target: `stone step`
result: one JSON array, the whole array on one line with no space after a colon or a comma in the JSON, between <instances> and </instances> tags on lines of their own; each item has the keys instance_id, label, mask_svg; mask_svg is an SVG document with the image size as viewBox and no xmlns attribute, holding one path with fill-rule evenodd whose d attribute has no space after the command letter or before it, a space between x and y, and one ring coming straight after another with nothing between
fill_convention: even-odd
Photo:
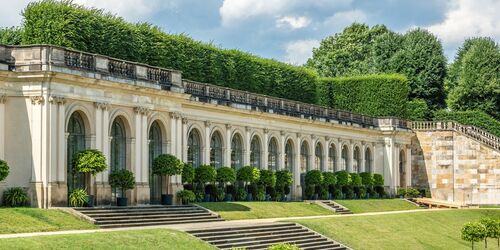
<instances>
[{"instance_id":1,"label":"stone step","mask_svg":"<svg viewBox=\"0 0 500 250\"><path fill-rule=\"evenodd\" d=\"M202 236L204 237L196 236L204 240L209 241L221 240L234 238L235 236L242 237L253 237L257 236L276 235L277 235L300 232L307 232L308 230L300 227L294 228L290 228L286 227L288 228L281 228L278 230L265 230L254 232L247 232L231 233L232 234L227 233L222 235L220 235Z\"/></svg>"},{"instance_id":2,"label":"stone step","mask_svg":"<svg viewBox=\"0 0 500 250\"><path fill-rule=\"evenodd\" d=\"M258 244L263 245L263 244L272 245L278 243L287 242L295 244L297 242L312 242L322 238L321 237L321 236L313 234L311 235L298 236L288 237L283 237L263 239L256 239L247 241L237 242L233 242L222 244L212 244L218 247L223 249L226 248L235 248L242 247L244 248Z\"/></svg>"},{"instance_id":3,"label":"stone step","mask_svg":"<svg viewBox=\"0 0 500 250\"><path fill-rule=\"evenodd\" d=\"M190 205L150 205L146 206L125 206L127 207L115 206L95 207L78 207L72 208L78 211L99 210L125 210L144 209L148 209L169 208L199 208L198 206Z\"/></svg>"},{"instance_id":4,"label":"stone step","mask_svg":"<svg viewBox=\"0 0 500 250\"><path fill-rule=\"evenodd\" d=\"M153 226L166 225L175 224L194 223L215 222L219 221L223 221L223 219L216 217L211 217L213 218L204 219L200 219L181 221L160 222L157 221L153 222L146 222L128 223L122 224L116 223L118 224L112 224L100 225L101 228L111 228L128 227L149 226Z\"/></svg>"},{"instance_id":5,"label":"stone step","mask_svg":"<svg viewBox=\"0 0 500 250\"><path fill-rule=\"evenodd\" d=\"M214 245L228 244L245 242L257 240L262 241L274 239L280 239L293 237L293 238L297 237L297 238L309 236L315 236L315 233L308 230L304 230L306 231L290 232L283 231L278 234L270 234L253 236L241 235L237 235L237 237L233 237L217 240L209 240L203 239L206 241Z\"/></svg>"},{"instance_id":6,"label":"stone step","mask_svg":"<svg viewBox=\"0 0 500 250\"><path fill-rule=\"evenodd\" d=\"M77 210L78 212L86 214L91 214L110 213L135 213L150 212L154 211L155 212L160 212L181 211L206 211L206 210L199 208L195 207L197 208L170 208L142 209L112 209L92 210L87 211L85 210Z\"/></svg>"},{"instance_id":7,"label":"stone step","mask_svg":"<svg viewBox=\"0 0 500 250\"><path fill-rule=\"evenodd\" d=\"M158 212L144 213L132 214L128 213L106 214L85 214L88 216L97 219L116 218L123 217L131 218L139 217L137 218L145 217L166 216L179 216L188 215L193 214L191 215L202 214L206 214L206 213L210 214L209 212L201 210L193 212L184 212L180 211L176 212Z\"/></svg>"},{"instance_id":8,"label":"stone step","mask_svg":"<svg viewBox=\"0 0 500 250\"><path fill-rule=\"evenodd\" d=\"M133 219L105 220L100 220L96 221L96 224L100 225L113 224L124 224L129 223L150 222L178 222L195 220L200 219L219 218L219 217L209 214L205 215L199 216L197 216L173 217L175 218L149 218Z\"/></svg>"},{"instance_id":9,"label":"stone step","mask_svg":"<svg viewBox=\"0 0 500 250\"><path fill-rule=\"evenodd\" d=\"M335 243L325 238L320 238L318 239L314 239L310 240L310 239L305 240L289 241L287 243L296 245L302 249L305 245L307 247L316 246L321 246L326 244L329 243L338 244L336 245L340 246L340 244ZM282 243L284 242L281 242L277 243L271 243L259 244L248 247L247 248L248 250L259 249L267 249L268 247L277 244Z\"/></svg>"},{"instance_id":10,"label":"stone step","mask_svg":"<svg viewBox=\"0 0 500 250\"><path fill-rule=\"evenodd\" d=\"M288 226L298 226L294 223L273 223L271 224L255 224L250 226L230 227L218 228L200 229L194 230L190 230L189 233L194 235L197 236L198 234L205 233L223 233L235 231L240 231L256 229L272 228Z\"/></svg>"}]
</instances>

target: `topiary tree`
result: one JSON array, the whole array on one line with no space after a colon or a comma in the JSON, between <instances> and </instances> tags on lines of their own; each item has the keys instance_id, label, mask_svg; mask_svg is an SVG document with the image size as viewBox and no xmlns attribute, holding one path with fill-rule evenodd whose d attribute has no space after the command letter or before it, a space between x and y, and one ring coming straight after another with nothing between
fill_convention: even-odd
<instances>
[{"instance_id":1,"label":"topiary tree","mask_svg":"<svg viewBox=\"0 0 500 250\"><path fill-rule=\"evenodd\" d=\"M350 173L351 181L351 185L357 187L362 185L362 179L358 173Z\"/></svg>"},{"instance_id":2,"label":"topiary tree","mask_svg":"<svg viewBox=\"0 0 500 250\"><path fill-rule=\"evenodd\" d=\"M0 161L0 181L2 181L8 176L9 172L9 167L7 163L5 161L1 160Z\"/></svg>"},{"instance_id":3,"label":"topiary tree","mask_svg":"<svg viewBox=\"0 0 500 250\"><path fill-rule=\"evenodd\" d=\"M486 235L487 235L486 228L484 225L478 222L469 222L464 225L461 230L461 238L464 240L472 243L472 249L474 249L474 242L477 242L482 240L485 239Z\"/></svg>"},{"instance_id":4,"label":"topiary tree","mask_svg":"<svg viewBox=\"0 0 500 250\"><path fill-rule=\"evenodd\" d=\"M374 185L374 177L372 173L368 172L363 172L358 175L361 177L361 184L368 187Z\"/></svg>"},{"instance_id":5,"label":"topiary tree","mask_svg":"<svg viewBox=\"0 0 500 250\"><path fill-rule=\"evenodd\" d=\"M162 198L162 203L167 203L163 205L168 205L172 204L172 199L173 195L169 194L170 176L178 175L182 173L182 170L184 165L178 158L173 155L169 154L161 154L153 160L153 164L152 168L153 174L161 176L166 176L167 182L166 194L161 194L166 198Z\"/></svg>"},{"instance_id":6,"label":"topiary tree","mask_svg":"<svg viewBox=\"0 0 500 250\"><path fill-rule=\"evenodd\" d=\"M212 183L216 181L217 173L217 172L214 166L208 165L202 165L195 169L195 182L199 183L202 186L203 194L205 193L205 184L208 183Z\"/></svg>"},{"instance_id":7,"label":"topiary tree","mask_svg":"<svg viewBox=\"0 0 500 250\"><path fill-rule=\"evenodd\" d=\"M125 191L132 189L135 187L135 179L134 175L131 171L124 169L120 169L122 170L115 170L110 173L109 178L109 183L111 187L120 189L121 193L121 197L117 199L117 205L119 206L123 206L127 204L127 199L125 193Z\"/></svg>"},{"instance_id":8,"label":"topiary tree","mask_svg":"<svg viewBox=\"0 0 500 250\"><path fill-rule=\"evenodd\" d=\"M106 162L106 158L102 152L98 150L94 149L87 149L80 152L76 153L73 159L72 164L74 174L79 173L84 173L88 174L95 175L107 169L108 167Z\"/></svg>"},{"instance_id":9,"label":"topiary tree","mask_svg":"<svg viewBox=\"0 0 500 250\"><path fill-rule=\"evenodd\" d=\"M374 185L377 186L384 186L384 179L382 175L378 174L373 174Z\"/></svg>"},{"instance_id":10,"label":"topiary tree","mask_svg":"<svg viewBox=\"0 0 500 250\"><path fill-rule=\"evenodd\" d=\"M500 247L500 220L495 220L491 218L482 218L480 221L480 223L484 225L486 230L485 244L485 248L487 248L487 238L496 238L498 246Z\"/></svg>"},{"instance_id":11,"label":"topiary tree","mask_svg":"<svg viewBox=\"0 0 500 250\"><path fill-rule=\"evenodd\" d=\"M323 184L324 184L328 186L337 184L337 178L335 174L331 172L324 172L322 173L323 177Z\"/></svg>"},{"instance_id":12,"label":"topiary tree","mask_svg":"<svg viewBox=\"0 0 500 250\"><path fill-rule=\"evenodd\" d=\"M351 185L352 179L351 181L351 177L347 171L343 170L335 172L335 173L337 180L337 185L342 186L346 186Z\"/></svg>"},{"instance_id":13,"label":"topiary tree","mask_svg":"<svg viewBox=\"0 0 500 250\"><path fill-rule=\"evenodd\" d=\"M236 179L236 173L234 169L230 167L222 167L218 169L217 170L217 174L216 179L219 183L221 186L226 187L224 186L228 183L234 183Z\"/></svg>"},{"instance_id":14,"label":"topiary tree","mask_svg":"<svg viewBox=\"0 0 500 250\"><path fill-rule=\"evenodd\" d=\"M270 170L260 170L260 173L259 184L265 187L275 187L276 183L276 176L274 171Z\"/></svg>"},{"instance_id":15,"label":"topiary tree","mask_svg":"<svg viewBox=\"0 0 500 250\"><path fill-rule=\"evenodd\" d=\"M257 182L260 178L260 171L256 168L252 166L244 166L237 171L237 179L238 181L242 181L246 184L245 185L249 183L253 183Z\"/></svg>"},{"instance_id":16,"label":"topiary tree","mask_svg":"<svg viewBox=\"0 0 500 250\"><path fill-rule=\"evenodd\" d=\"M322 185L323 181L323 176L320 170L311 170L307 172L305 176L306 192L305 192L308 197L317 193L318 186ZM315 197L312 199L316 199L316 195Z\"/></svg>"},{"instance_id":17,"label":"topiary tree","mask_svg":"<svg viewBox=\"0 0 500 250\"><path fill-rule=\"evenodd\" d=\"M182 169L182 182L185 184L192 184L194 181L195 175L195 171L192 165L185 163Z\"/></svg>"},{"instance_id":18,"label":"topiary tree","mask_svg":"<svg viewBox=\"0 0 500 250\"><path fill-rule=\"evenodd\" d=\"M292 185L293 180L293 176L291 172L287 170L280 170L275 173L276 177L276 191L284 195L288 195L289 193L291 183Z\"/></svg>"}]
</instances>

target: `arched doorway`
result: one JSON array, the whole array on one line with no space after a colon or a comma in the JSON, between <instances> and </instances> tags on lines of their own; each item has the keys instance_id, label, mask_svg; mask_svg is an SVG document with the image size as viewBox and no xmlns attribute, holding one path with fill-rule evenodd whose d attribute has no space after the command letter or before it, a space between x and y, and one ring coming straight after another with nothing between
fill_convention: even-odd
<instances>
[{"instance_id":1,"label":"arched doorway","mask_svg":"<svg viewBox=\"0 0 500 250\"><path fill-rule=\"evenodd\" d=\"M261 167L261 145L260 140L258 136L254 136L251 142L250 161L251 166L253 166L260 169Z\"/></svg>"},{"instance_id":2,"label":"arched doorway","mask_svg":"<svg viewBox=\"0 0 500 250\"><path fill-rule=\"evenodd\" d=\"M156 121L151 124L149 135L149 169L150 177L149 175L150 198L150 203L155 204L160 203L161 195L161 176L155 175L153 174L153 170L152 168L154 159L160 155L163 151L162 147L163 141L161 129L159 123Z\"/></svg>"},{"instance_id":3,"label":"arched doorway","mask_svg":"<svg viewBox=\"0 0 500 250\"><path fill-rule=\"evenodd\" d=\"M242 139L239 133L236 133L233 137L231 143L231 167L237 170L238 169L242 167L242 163L243 161L242 156L243 154Z\"/></svg>"},{"instance_id":4,"label":"arched doorway","mask_svg":"<svg viewBox=\"0 0 500 250\"><path fill-rule=\"evenodd\" d=\"M294 151L293 142L290 140L288 140L286 145L285 148L285 169L286 169L292 173L294 172Z\"/></svg>"},{"instance_id":5,"label":"arched doorway","mask_svg":"<svg viewBox=\"0 0 500 250\"><path fill-rule=\"evenodd\" d=\"M400 183L400 187L405 187L407 186L406 179L406 170L405 168L406 164L406 160L405 151L403 150L401 150L399 154L399 173Z\"/></svg>"},{"instance_id":6,"label":"arched doorway","mask_svg":"<svg viewBox=\"0 0 500 250\"><path fill-rule=\"evenodd\" d=\"M223 148L222 138L221 134L217 131L215 131L212 135L210 143L210 164L218 168L222 167L223 161L222 146Z\"/></svg>"},{"instance_id":7,"label":"arched doorway","mask_svg":"<svg viewBox=\"0 0 500 250\"><path fill-rule=\"evenodd\" d=\"M330 172L334 172L338 170L337 161L337 153L335 144L330 144L329 151L329 158L328 171Z\"/></svg>"},{"instance_id":8,"label":"arched doorway","mask_svg":"<svg viewBox=\"0 0 500 250\"><path fill-rule=\"evenodd\" d=\"M111 172L117 170L126 169L127 159L127 136L125 126L125 124L122 117L118 117L113 121L110 135L111 139L110 165ZM112 199L115 199L121 197L121 192L116 188L112 188Z\"/></svg>"},{"instance_id":9,"label":"arched doorway","mask_svg":"<svg viewBox=\"0 0 500 250\"><path fill-rule=\"evenodd\" d=\"M276 138L273 137L270 141L269 143L268 152L268 169L275 171L279 170L278 169L278 144Z\"/></svg>"},{"instance_id":10,"label":"arched doorway","mask_svg":"<svg viewBox=\"0 0 500 250\"><path fill-rule=\"evenodd\" d=\"M72 161L75 154L81 151L86 149L86 136L85 125L82 117L79 112L74 112L70 117L68 124L67 131L68 135L67 140L67 183L68 195L75 189L81 188L82 189L86 189L87 185L84 173L73 173L73 168Z\"/></svg>"},{"instance_id":11,"label":"arched doorway","mask_svg":"<svg viewBox=\"0 0 500 250\"><path fill-rule=\"evenodd\" d=\"M187 160L187 163L194 167L196 167L200 166L201 162L201 138L199 133L197 129L194 129L190 131L188 138Z\"/></svg>"}]
</instances>

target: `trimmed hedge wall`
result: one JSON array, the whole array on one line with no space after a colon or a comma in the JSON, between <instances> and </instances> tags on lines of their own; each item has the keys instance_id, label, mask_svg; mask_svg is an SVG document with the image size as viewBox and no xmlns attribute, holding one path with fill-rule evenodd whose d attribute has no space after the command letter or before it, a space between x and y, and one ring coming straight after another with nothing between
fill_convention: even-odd
<instances>
[{"instance_id":1,"label":"trimmed hedge wall","mask_svg":"<svg viewBox=\"0 0 500 250\"><path fill-rule=\"evenodd\" d=\"M316 103L316 86L317 76L312 70L293 66L273 60L262 58L236 50L227 50L218 48L212 45L196 41L184 35L167 34L156 27L146 23L134 24L128 23L123 19L104 12L98 9L88 8L66 1L43 0L43 1L30 3L23 13L24 17L22 44L52 44L128 60L140 62L156 66L181 70L184 78L243 90L311 103Z\"/></svg>"},{"instance_id":2,"label":"trimmed hedge wall","mask_svg":"<svg viewBox=\"0 0 500 250\"><path fill-rule=\"evenodd\" d=\"M318 87L318 103L322 105L374 116L386 116L407 117L406 108L409 89L406 77L394 74L388 75L384 74L382 75L373 75L349 77L329 78L323 78L319 80Z\"/></svg>"},{"instance_id":3,"label":"trimmed hedge wall","mask_svg":"<svg viewBox=\"0 0 500 250\"><path fill-rule=\"evenodd\" d=\"M448 121L452 120L465 125L472 125L483 129L495 135L500 137L500 122L489 115L481 111L460 111L450 112L445 110L442 110L434 112L434 121Z\"/></svg>"}]
</instances>

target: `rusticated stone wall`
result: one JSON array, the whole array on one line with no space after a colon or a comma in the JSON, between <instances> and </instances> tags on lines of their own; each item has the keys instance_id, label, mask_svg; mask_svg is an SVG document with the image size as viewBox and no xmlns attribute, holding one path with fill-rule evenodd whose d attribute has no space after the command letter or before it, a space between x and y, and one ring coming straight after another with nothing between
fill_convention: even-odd
<instances>
[{"instance_id":1,"label":"rusticated stone wall","mask_svg":"<svg viewBox=\"0 0 500 250\"><path fill-rule=\"evenodd\" d=\"M415 131L415 136L412 140L412 185L418 187L430 189L432 198L466 204L500 204L500 152L460 133L452 131Z\"/></svg>"}]
</instances>

